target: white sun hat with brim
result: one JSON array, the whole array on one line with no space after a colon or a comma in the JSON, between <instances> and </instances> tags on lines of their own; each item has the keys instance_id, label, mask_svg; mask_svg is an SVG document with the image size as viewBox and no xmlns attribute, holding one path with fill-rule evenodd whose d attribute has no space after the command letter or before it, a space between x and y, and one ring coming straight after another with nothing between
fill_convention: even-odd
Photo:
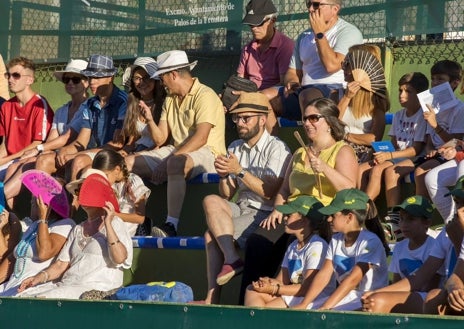
<instances>
[{"instance_id":1,"label":"white sun hat with brim","mask_svg":"<svg viewBox=\"0 0 464 329\"><path fill-rule=\"evenodd\" d=\"M107 175L102 171L97 169L91 168L90 168L84 171L79 179L72 181L65 186L68 192L72 195L77 195L81 185L85 179L89 176L93 174L98 174L107 179L108 179Z\"/></svg>"},{"instance_id":2,"label":"white sun hat with brim","mask_svg":"<svg viewBox=\"0 0 464 329\"><path fill-rule=\"evenodd\" d=\"M158 69L155 73L151 78L156 78L165 73L176 70L181 68L188 67L192 70L196 66L198 61L191 62L190 64L187 55L185 51L177 50L172 50L161 54L157 57Z\"/></svg>"},{"instance_id":3,"label":"white sun hat with brim","mask_svg":"<svg viewBox=\"0 0 464 329\"><path fill-rule=\"evenodd\" d=\"M71 73L78 74L84 76L81 72L81 71L86 69L88 64L88 62L84 60L76 59L71 59L66 66L64 70L54 72L54 76L60 81L62 81L63 75L66 73Z\"/></svg>"},{"instance_id":4,"label":"white sun hat with brim","mask_svg":"<svg viewBox=\"0 0 464 329\"><path fill-rule=\"evenodd\" d=\"M158 64L154 58L148 57L139 57L135 59L133 64L126 68L122 77L122 84L127 90L130 89L131 80L136 68L142 68L147 73L150 78L155 74L158 68ZM155 78L159 80L159 77Z\"/></svg>"}]
</instances>

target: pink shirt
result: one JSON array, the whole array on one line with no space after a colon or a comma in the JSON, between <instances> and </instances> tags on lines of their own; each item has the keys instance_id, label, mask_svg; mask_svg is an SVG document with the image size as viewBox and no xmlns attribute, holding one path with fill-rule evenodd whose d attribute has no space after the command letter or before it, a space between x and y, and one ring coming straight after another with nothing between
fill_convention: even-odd
<instances>
[{"instance_id":1,"label":"pink shirt","mask_svg":"<svg viewBox=\"0 0 464 329\"><path fill-rule=\"evenodd\" d=\"M285 74L288 69L294 46L294 41L282 33L277 30L276 29L269 48L263 53L259 52L258 49L256 39L247 44L242 50L239 65L237 69L237 74L249 79L254 82L255 82L259 90L262 90L280 84L280 76Z\"/></svg>"}]
</instances>

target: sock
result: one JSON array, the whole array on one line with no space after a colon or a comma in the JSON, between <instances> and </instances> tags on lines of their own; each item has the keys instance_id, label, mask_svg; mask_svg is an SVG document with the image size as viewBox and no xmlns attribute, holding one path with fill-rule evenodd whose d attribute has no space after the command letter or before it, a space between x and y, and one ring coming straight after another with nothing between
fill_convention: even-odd
<instances>
[{"instance_id":1,"label":"sock","mask_svg":"<svg viewBox=\"0 0 464 329\"><path fill-rule=\"evenodd\" d=\"M170 217L172 216L167 216L166 223L170 223L173 224L177 232L178 222L179 224L179 220L178 218Z\"/></svg>"}]
</instances>

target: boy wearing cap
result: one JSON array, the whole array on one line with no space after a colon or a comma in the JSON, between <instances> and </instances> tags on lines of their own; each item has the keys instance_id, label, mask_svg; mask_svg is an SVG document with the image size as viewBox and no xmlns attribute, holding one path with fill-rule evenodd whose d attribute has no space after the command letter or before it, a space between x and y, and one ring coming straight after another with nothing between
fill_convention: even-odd
<instances>
[{"instance_id":1,"label":"boy wearing cap","mask_svg":"<svg viewBox=\"0 0 464 329\"><path fill-rule=\"evenodd\" d=\"M332 232L337 232L332 236L324 264L313 280L301 303L292 307L299 309L323 309L346 310L356 310L361 308L360 298L363 292L384 287L388 282L386 251L383 245L384 236L380 224L371 225L373 232L363 228L366 219L370 221L378 221L378 217L372 218L369 214L375 206L364 192L357 189L345 189L336 193L335 197L329 206L318 209L321 213L328 216L327 220L332 228ZM320 294L329 281L333 273L338 283L336 290L327 298Z\"/></svg>"},{"instance_id":2,"label":"boy wearing cap","mask_svg":"<svg viewBox=\"0 0 464 329\"><path fill-rule=\"evenodd\" d=\"M9 91L16 95L3 103L0 109L0 136L3 137L0 146L0 178L3 180L7 168L12 161L22 156L24 152L33 149L38 145L45 141L50 130L54 114L46 99L34 92L31 87L34 82L35 64L29 59L22 57L12 58L7 65L7 71L4 76L8 81Z\"/></svg>"},{"instance_id":3,"label":"boy wearing cap","mask_svg":"<svg viewBox=\"0 0 464 329\"><path fill-rule=\"evenodd\" d=\"M227 154L217 156L214 163L215 169L221 178L219 184L219 195L208 195L203 202L208 228L205 234L207 258L208 292L205 300L207 304L219 302L219 288L243 270L243 262L238 254L236 247L244 248L247 238L258 226L261 221L272 211L274 198L283 179L286 167L291 155L287 146L277 138L270 135L265 129L266 119L271 106L266 96L260 93L242 93L239 98L237 106L231 111L240 139L235 141L229 146ZM237 193L237 198L235 202L228 201Z\"/></svg>"},{"instance_id":4,"label":"boy wearing cap","mask_svg":"<svg viewBox=\"0 0 464 329\"><path fill-rule=\"evenodd\" d=\"M101 55L91 55L86 69L80 72L89 79L90 88L94 96L90 98L83 104L85 108L82 112L81 122L76 121L71 127L74 131L79 132L76 140L72 143L62 148L58 160L59 165L63 165L72 159L71 180L75 180L80 170L91 165L92 159L96 152L82 153L77 153L88 149L97 148L118 139L122 128L127 106L127 94L118 88L114 83L114 77L118 69L114 67L112 57ZM74 126L80 122L81 126Z\"/></svg>"},{"instance_id":5,"label":"boy wearing cap","mask_svg":"<svg viewBox=\"0 0 464 329\"><path fill-rule=\"evenodd\" d=\"M318 210L324 205L312 196L300 195L287 204L277 206L278 210L284 215L285 231L296 238L288 247L283 259L280 272L275 279L263 277L253 282L247 289L245 300L245 306L278 307L284 308L300 303L314 276L322 266L328 247L327 243L330 239L330 233L323 216ZM335 290L335 281L333 278L321 294L327 296Z\"/></svg>"},{"instance_id":6,"label":"boy wearing cap","mask_svg":"<svg viewBox=\"0 0 464 329\"><path fill-rule=\"evenodd\" d=\"M394 209L399 211L400 215L400 220L399 225L406 239L396 243L392 257L389 266L389 272L393 274L393 284L407 277L415 276L417 271L425 264L432 253L438 246L436 240L427 234L433 212L433 206L427 199L421 196L415 195L405 199L402 204L395 206ZM363 311L389 313L389 312L404 313L422 313L422 306L427 293L430 289L438 287L442 274L442 269L438 272L436 270L428 275L428 279L420 286L416 286L414 290L395 290L398 286L389 286L370 292L365 293L362 298L363 306Z\"/></svg>"},{"instance_id":7,"label":"boy wearing cap","mask_svg":"<svg viewBox=\"0 0 464 329\"><path fill-rule=\"evenodd\" d=\"M168 92L163 107L159 123L152 125L152 129L155 144L162 147L151 151L143 152L143 162L135 173L142 177L151 179L156 185L167 181L167 203L168 213L166 221L161 227L153 227L152 236L177 236L177 228L186 191L186 179L193 177L206 172L215 172L214 161L216 155L225 154L225 118L221 101L215 92L207 86L200 83L199 79L192 76L191 70L195 67L197 61L190 63L185 51L173 50L161 54L157 57L158 67L152 78L159 78ZM168 145L163 146L170 138Z\"/></svg>"}]
</instances>

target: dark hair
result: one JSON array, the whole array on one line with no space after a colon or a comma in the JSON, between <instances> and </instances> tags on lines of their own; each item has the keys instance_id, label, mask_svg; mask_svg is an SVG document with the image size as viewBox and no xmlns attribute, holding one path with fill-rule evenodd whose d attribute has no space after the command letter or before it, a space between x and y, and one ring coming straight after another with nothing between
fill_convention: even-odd
<instances>
[{"instance_id":1,"label":"dark hair","mask_svg":"<svg viewBox=\"0 0 464 329\"><path fill-rule=\"evenodd\" d=\"M449 76L450 81L459 80L461 80L462 76L462 66L458 63L454 61L450 60L443 60L436 62L431 68L431 75L440 74L445 74Z\"/></svg>"},{"instance_id":2,"label":"dark hair","mask_svg":"<svg viewBox=\"0 0 464 329\"><path fill-rule=\"evenodd\" d=\"M425 75L419 72L412 72L404 75L399 79L398 84L400 86L404 85L408 85L415 89L416 93L419 93L428 89L429 87L429 81Z\"/></svg>"},{"instance_id":3,"label":"dark hair","mask_svg":"<svg viewBox=\"0 0 464 329\"><path fill-rule=\"evenodd\" d=\"M367 209L361 210L356 210L352 209L340 211L345 215L349 213L353 213L356 217L359 224L378 236L384 247L386 255L388 256L390 252L390 248L386 240L385 233L379 219L378 212L375 204L370 198L367 203L368 205Z\"/></svg>"},{"instance_id":4,"label":"dark hair","mask_svg":"<svg viewBox=\"0 0 464 329\"><path fill-rule=\"evenodd\" d=\"M129 171L127 167L123 156L114 150L105 149L98 152L95 157L92 163L92 168L97 169L103 171L109 171L113 170L118 166L120 167L126 180L129 176Z\"/></svg>"},{"instance_id":5,"label":"dark hair","mask_svg":"<svg viewBox=\"0 0 464 329\"><path fill-rule=\"evenodd\" d=\"M309 106L313 106L317 108L321 115L323 115L330 128L332 137L337 141L343 140L345 133L345 128L346 124L342 122L339 118L339 109L336 103L330 99L326 98L316 98L310 102L305 106L305 110Z\"/></svg>"}]
</instances>

